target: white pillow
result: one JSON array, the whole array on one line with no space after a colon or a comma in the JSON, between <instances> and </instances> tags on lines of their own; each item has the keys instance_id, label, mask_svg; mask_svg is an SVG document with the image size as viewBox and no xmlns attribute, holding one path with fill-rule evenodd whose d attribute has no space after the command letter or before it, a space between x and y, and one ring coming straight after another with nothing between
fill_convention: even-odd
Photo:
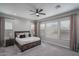
<instances>
[{"instance_id":1,"label":"white pillow","mask_svg":"<svg viewBox=\"0 0 79 59\"><path fill-rule=\"evenodd\" d=\"M20 36L20 34L18 34L17 37L18 39Z\"/></svg>"},{"instance_id":2,"label":"white pillow","mask_svg":"<svg viewBox=\"0 0 79 59\"><path fill-rule=\"evenodd\" d=\"M28 37L29 37L29 33L25 33L25 36Z\"/></svg>"},{"instance_id":3,"label":"white pillow","mask_svg":"<svg viewBox=\"0 0 79 59\"><path fill-rule=\"evenodd\" d=\"M26 33L19 33L19 35L24 35Z\"/></svg>"},{"instance_id":4,"label":"white pillow","mask_svg":"<svg viewBox=\"0 0 79 59\"><path fill-rule=\"evenodd\" d=\"M20 38L20 35L23 35L23 33L16 33L17 38Z\"/></svg>"}]
</instances>

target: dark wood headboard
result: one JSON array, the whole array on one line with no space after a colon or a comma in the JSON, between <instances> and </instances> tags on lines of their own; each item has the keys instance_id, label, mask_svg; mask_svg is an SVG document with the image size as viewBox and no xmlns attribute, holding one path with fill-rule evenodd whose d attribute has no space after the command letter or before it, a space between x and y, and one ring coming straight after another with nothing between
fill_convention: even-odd
<instances>
[{"instance_id":1,"label":"dark wood headboard","mask_svg":"<svg viewBox=\"0 0 79 59\"><path fill-rule=\"evenodd\" d=\"M31 37L31 35L30 31L15 31L14 33L15 39L17 37L17 33L29 33L28 36Z\"/></svg>"}]
</instances>

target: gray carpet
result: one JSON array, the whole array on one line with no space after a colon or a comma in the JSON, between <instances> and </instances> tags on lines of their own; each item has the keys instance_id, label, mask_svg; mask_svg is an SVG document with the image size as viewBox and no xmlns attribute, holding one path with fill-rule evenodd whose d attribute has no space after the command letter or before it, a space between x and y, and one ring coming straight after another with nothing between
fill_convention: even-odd
<instances>
[{"instance_id":1,"label":"gray carpet","mask_svg":"<svg viewBox=\"0 0 79 59\"><path fill-rule=\"evenodd\" d=\"M78 56L79 54L79 53L77 53L68 49L67 49L60 47L51 45L47 43L44 42L40 45L25 51L24 52L20 52L20 51L16 45L2 48L0 48L0 56Z\"/></svg>"}]
</instances>

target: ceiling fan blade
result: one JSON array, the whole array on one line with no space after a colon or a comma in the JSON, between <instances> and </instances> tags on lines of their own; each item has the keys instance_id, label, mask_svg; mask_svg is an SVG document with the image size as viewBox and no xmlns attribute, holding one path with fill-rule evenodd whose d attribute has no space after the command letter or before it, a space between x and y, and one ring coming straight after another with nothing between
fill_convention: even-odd
<instances>
[{"instance_id":1,"label":"ceiling fan blade","mask_svg":"<svg viewBox=\"0 0 79 59\"><path fill-rule=\"evenodd\" d=\"M40 9L39 12L43 11L43 9Z\"/></svg>"},{"instance_id":2,"label":"ceiling fan blade","mask_svg":"<svg viewBox=\"0 0 79 59\"><path fill-rule=\"evenodd\" d=\"M37 14L35 13L31 13L33 14L29 14L32 15Z\"/></svg>"},{"instance_id":3,"label":"ceiling fan blade","mask_svg":"<svg viewBox=\"0 0 79 59\"><path fill-rule=\"evenodd\" d=\"M40 12L38 11L40 10L36 9L36 13Z\"/></svg>"},{"instance_id":4,"label":"ceiling fan blade","mask_svg":"<svg viewBox=\"0 0 79 59\"><path fill-rule=\"evenodd\" d=\"M35 12L36 11L30 10L31 12Z\"/></svg>"},{"instance_id":5,"label":"ceiling fan blade","mask_svg":"<svg viewBox=\"0 0 79 59\"><path fill-rule=\"evenodd\" d=\"M47 15L44 13L39 13L39 14L43 15Z\"/></svg>"}]
</instances>

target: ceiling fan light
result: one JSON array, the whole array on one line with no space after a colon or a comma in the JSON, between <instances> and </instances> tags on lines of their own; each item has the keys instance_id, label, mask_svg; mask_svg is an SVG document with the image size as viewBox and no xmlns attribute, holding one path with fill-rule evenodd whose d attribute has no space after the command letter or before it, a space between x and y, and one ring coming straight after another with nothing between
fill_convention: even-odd
<instances>
[{"instance_id":1,"label":"ceiling fan light","mask_svg":"<svg viewBox=\"0 0 79 59\"><path fill-rule=\"evenodd\" d=\"M40 14L36 13L37 16Z\"/></svg>"}]
</instances>

